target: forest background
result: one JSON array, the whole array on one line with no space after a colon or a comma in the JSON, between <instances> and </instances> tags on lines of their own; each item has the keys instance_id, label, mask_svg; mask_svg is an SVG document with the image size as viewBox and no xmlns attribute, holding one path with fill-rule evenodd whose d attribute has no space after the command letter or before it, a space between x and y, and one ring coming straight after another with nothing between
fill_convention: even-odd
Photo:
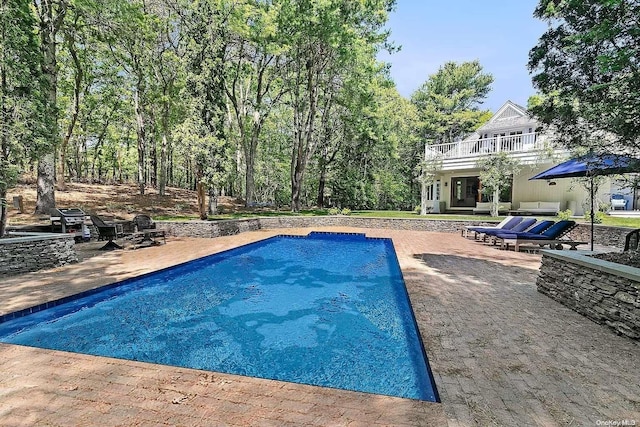
<instances>
[{"instance_id":1,"label":"forest background","mask_svg":"<svg viewBox=\"0 0 640 427\"><path fill-rule=\"evenodd\" d=\"M27 176L37 179L36 213L48 214L55 205L55 192L70 182L135 182L141 196L150 185L162 196L168 186L197 190L200 217L216 212L217 195L242 197L247 205L264 204L290 207L293 212L304 206L413 210L419 203L429 168L422 159L425 144L457 141L486 121L491 113L480 108L494 80L477 61L445 64L408 99L400 97L385 65L376 59L380 50L395 51L384 26L396 0L0 0L0 199L5 200L8 188ZM638 38L636 2L593 0L586 2L541 0L535 14L552 25L531 53L530 69L539 71L533 81L546 97L532 99L532 108L544 124L562 129L574 126L566 145L588 146L583 123L601 125L612 110L620 112L604 131L621 135L623 145L638 137L633 122L623 118L636 113L636 104L623 108L619 81L627 86L638 83L637 58L631 50ZM612 54L589 46L602 46L599 39L616 38ZM612 101L597 110L584 108L608 98ZM593 98L591 104L573 102L582 94ZM6 221L6 206L0 206L0 222ZM575 86L565 84L575 76Z\"/></svg>"}]
</instances>

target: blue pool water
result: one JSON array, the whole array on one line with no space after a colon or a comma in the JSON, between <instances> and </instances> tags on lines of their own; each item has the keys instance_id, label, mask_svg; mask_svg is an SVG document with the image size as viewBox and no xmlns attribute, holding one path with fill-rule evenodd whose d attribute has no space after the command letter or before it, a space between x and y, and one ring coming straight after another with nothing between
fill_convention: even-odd
<instances>
[{"instance_id":1,"label":"blue pool water","mask_svg":"<svg viewBox=\"0 0 640 427\"><path fill-rule=\"evenodd\" d=\"M389 239L371 239L358 235L311 233L308 237L278 236L82 294L78 297L36 308L37 312L26 314L29 310L0 317L0 342L236 374L423 400L438 401L393 246Z\"/></svg>"}]
</instances>

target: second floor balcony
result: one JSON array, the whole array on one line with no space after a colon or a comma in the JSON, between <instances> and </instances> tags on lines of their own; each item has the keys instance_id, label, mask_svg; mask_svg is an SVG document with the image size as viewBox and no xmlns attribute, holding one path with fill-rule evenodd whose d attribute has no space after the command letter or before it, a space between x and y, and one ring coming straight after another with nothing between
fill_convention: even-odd
<instances>
[{"instance_id":1,"label":"second floor balcony","mask_svg":"<svg viewBox=\"0 0 640 427\"><path fill-rule=\"evenodd\" d=\"M426 159L441 159L444 170L458 168L466 169L475 167L476 161L483 157L500 152L505 152L516 157L524 163L532 163L538 160L550 147L550 140L545 134L533 133L511 135L460 141L451 143L428 145L425 149Z\"/></svg>"}]
</instances>

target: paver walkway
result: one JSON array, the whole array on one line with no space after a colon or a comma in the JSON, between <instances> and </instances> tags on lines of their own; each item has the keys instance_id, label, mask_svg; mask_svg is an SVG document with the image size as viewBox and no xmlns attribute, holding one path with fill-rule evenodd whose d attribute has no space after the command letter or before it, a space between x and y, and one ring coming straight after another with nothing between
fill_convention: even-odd
<instances>
[{"instance_id":1,"label":"paver walkway","mask_svg":"<svg viewBox=\"0 0 640 427\"><path fill-rule=\"evenodd\" d=\"M369 236L393 238L442 403L430 403L333 389L17 346L0 343L0 425L189 425L213 426L222 425L332 426L337 425L451 425L613 425L605 422L640 422L640 344L618 336L537 292L535 284L540 255L505 252L470 242L455 234L384 230L360 230L333 227L314 230L366 232ZM118 251L93 257L77 265L0 280L0 315L5 313L267 237L276 234L306 234L311 229L262 230L216 239L169 238L167 245L132 251Z\"/></svg>"}]
</instances>

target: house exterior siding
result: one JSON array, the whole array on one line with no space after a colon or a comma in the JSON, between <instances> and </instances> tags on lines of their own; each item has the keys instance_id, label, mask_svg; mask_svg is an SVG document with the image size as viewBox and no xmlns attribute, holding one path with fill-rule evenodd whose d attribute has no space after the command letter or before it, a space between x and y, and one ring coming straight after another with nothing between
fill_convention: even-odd
<instances>
[{"instance_id":1,"label":"house exterior siding","mask_svg":"<svg viewBox=\"0 0 640 427\"><path fill-rule=\"evenodd\" d=\"M473 208L468 200L452 203L453 196L460 196L459 186L460 181L467 182L473 177L478 177L481 171L477 165L478 160L500 151L507 152L509 156L518 160L520 164L520 171L513 178L510 203L513 209L517 209L520 202L560 202L560 210L571 209L574 215L583 215L589 202L589 192L573 179L555 180L552 185L545 181L529 181L530 177L553 166L568 158L569 152L554 145L553 135L537 132L539 124L531 118L525 108L508 100L489 121L463 140L454 143L430 145L425 148L425 157L439 163L438 171L435 176L433 186L429 194L437 196L436 186L440 188L438 200L434 196L430 203L436 213L444 209L448 211L468 211ZM597 197L604 202L608 202L612 193L610 181L602 185ZM480 181L476 202L482 201L483 196Z\"/></svg>"}]
</instances>

